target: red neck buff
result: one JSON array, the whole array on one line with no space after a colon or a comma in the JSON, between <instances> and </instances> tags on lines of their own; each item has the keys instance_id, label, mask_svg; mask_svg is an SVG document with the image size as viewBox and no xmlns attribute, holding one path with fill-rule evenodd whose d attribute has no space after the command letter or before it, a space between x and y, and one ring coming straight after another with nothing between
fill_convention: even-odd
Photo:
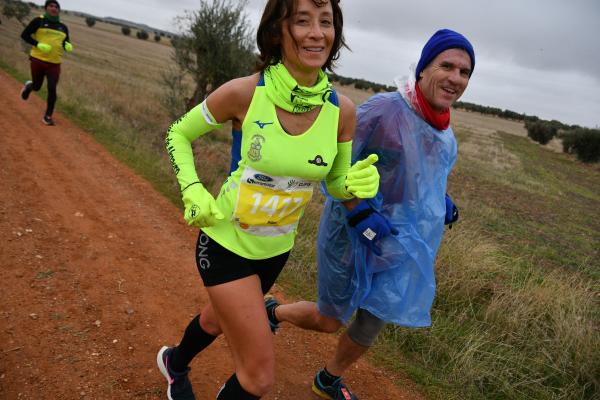
<instances>
[{"instance_id":1,"label":"red neck buff","mask_svg":"<svg viewBox=\"0 0 600 400\"><path fill-rule=\"evenodd\" d=\"M417 111L430 125L439 130L444 130L449 127L450 119L450 111L449 109L439 112L434 110L424 96L417 82L415 82L415 88L416 96L412 97L413 102L413 106Z\"/></svg>"}]
</instances>

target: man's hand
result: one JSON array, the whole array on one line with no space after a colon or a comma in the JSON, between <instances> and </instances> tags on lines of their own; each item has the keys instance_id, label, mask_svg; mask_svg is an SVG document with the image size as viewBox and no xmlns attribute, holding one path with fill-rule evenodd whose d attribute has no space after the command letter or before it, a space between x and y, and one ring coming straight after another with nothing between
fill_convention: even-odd
<instances>
[{"instance_id":1,"label":"man's hand","mask_svg":"<svg viewBox=\"0 0 600 400\"><path fill-rule=\"evenodd\" d=\"M346 179L345 184L348 192L358 198L366 199L375 197L377 193L379 185L379 174L376 167L372 165L379 160L377 154L371 154L365 159L359 161L350 167Z\"/></svg>"},{"instance_id":2,"label":"man's hand","mask_svg":"<svg viewBox=\"0 0 600 400\"><path fill-rule=\"evenodd\" d=\"M356 206L353 210L348 213L347 218L349 225L357 231L359 240L375 254L381 257L382 253L377 243L386 236L395 235L399 233L389 222L385 216L370 207L370 206L365 200Z\"/></svg>"},{"instance_id":3,"label":"man's hand","mask_svg":"<svg viewBox=\"0 0 600 400\"><path fill-rule=\"evenodd\" d=\"M201 228L215 225L217 221L223 219L224 216L217 206L215 200L209 192L204 187L200 182L193 184L184 190L182 198L185 207L184 218L189 225Z\"/></svg>"},{"instance_id":4,"label":"man's hand","mask_svg":"<svg viewBox=\"0 0 600 400\"><path fill-rule=\"evenodd\" d=\"M48 53L52 50L52 46L48 44L40 42L38 42L38 43L36 46L40 51L47 54Z\"/></svg>"}]
</instances>

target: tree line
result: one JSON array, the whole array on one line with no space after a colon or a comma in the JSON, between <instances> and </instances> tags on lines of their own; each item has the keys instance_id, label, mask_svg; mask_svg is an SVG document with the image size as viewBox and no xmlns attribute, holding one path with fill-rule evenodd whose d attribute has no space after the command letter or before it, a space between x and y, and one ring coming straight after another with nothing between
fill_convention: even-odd
<instances>
[{"instance_id":1,"label":"tree line","mask_svg":"<svg viewBox=\"0 0 600 400\"><path fill-rule=\"evenodd\" d=\"M491 115L503 118L508 119L526 122L527 121L537 121L540 119L536 116L528 115L523 113L519 113L508 109L503 109L496 107L484 106L472 103L460 101L457 101L454 105L455 108L482 113L483 114Z\"/></svg>"},{"instance_id":2,"label":"tree line","mask_svg":"<svg viewBox=\"0 0 600 400\"><path fill-rule=\"evenodd\" d=\"M538 120L534 121L527 121L525 124L528 136L533 140L541 144L546 144L555 137L562 139L563 152L576 155L579 160L584 162L591 163L600 161L600 130L587 128L576 125L566 125L554 120L550 121L544 120Z\"/></svg>"},{"instance_id":3,"label":"tree line","mask_svg":"<svg viewBox=\"0 0 600 400\"><path fill-rule=\"evenodd\" d=\"M121 26L121 31L123 35L128 36L131 34L132 30L130 26L117 23L113 21L103 21L103 22ZM144 29L140 29L136 31L136 36L138 39L145 40L149 39L150 35L149 32ZM85 18L86 25L91 28L96 24L97 18L89 16ZM171 35L167 35L163 32L155 31L154 34L154 41L159 42L163 36L173 37Z\"/></svg>"},{"instance_id":4,"label":"tree line","mask_svg":"<svg viewBox=\"0 0 600 400\"><path fill-rule=\"evenodd\" d=\"M375 93L384 92L391 92L396 91L395 87L377 83L373 82L364 79L345 77L334 73L332 74L328 74L330 81L339 83L341 85L348 86L353 85L356 89L365 90L371 90Z\"/></svg>"}]
</instances>

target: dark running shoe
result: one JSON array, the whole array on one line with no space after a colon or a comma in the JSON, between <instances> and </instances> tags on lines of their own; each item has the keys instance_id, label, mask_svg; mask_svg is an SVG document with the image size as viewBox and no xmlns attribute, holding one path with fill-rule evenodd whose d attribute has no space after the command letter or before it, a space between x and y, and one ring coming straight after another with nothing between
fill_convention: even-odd
<instances>
[{"instance_id":1,"label":"dark running shoe","mask_svg":"<svg viewBox=\"0 0 600 400\"><path fill-rule=\"evenodd\" d=\"M189 367L186 371L179 373L173 372L169 367L169 361L172 356L172 352L174 348L165 346L163 346L157 354L157 364L160 371L167 380L168 384L167 393L168 400L195 400L195 396L194 396L191 383L188 377Z\"/></svg>"},{"instance_id":2,"label":"dark running shoe","mask_svg":"<svg viewBox=\"0 0 600 400\"><path fill-rule=\"evenodd\" d=\"M315 394L324 399L333 400L358 400L358 397L353 394L350 390L343 382L341 377L335 380L332 385L326 386L322 383L320 378L321 370L317 373L313 382L312 389Z\"/></svg>"},{"instance_id":3,"label":"dark running shoe","mask_svg":"<svg viewBox=\"0 0 600 400\"><path fill-rule=\"evenodd\" d=\"M27 100L31 92L32 88L32 81L26 81L23 88L21 92L21 97L23 100Z\"/></svg>"},{"instance_id":4,"label":"dark running shoe","mask_svg":"<svg viewBox=\"0 0 600 400\"><path fill-rule=\"evenodd\" d=\"M45 115L43 118L44 125L45 124L49 126L54 126L55 124L51 116Z\"/></svg>"},{"instance_id":5,"label":"dark running shoe","mask_svg":"<svg viewBox=\"0 0 600 400\"><path fill-rule=\"evenodd\" d=\"M279 328L279 322L275 315L275 310L279 305L276 299L272 297L266 297L264 301L270 327L273 334L275 334Z\"/></svg>"}]
</instances>

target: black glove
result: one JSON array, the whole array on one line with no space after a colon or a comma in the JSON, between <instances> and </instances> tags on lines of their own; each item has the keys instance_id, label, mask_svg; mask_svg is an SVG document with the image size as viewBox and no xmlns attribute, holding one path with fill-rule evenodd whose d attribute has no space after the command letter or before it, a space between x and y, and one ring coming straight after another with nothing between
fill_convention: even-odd
<instances>
[{"instance_id":1,"label":"black glove","mask_svg":"<svg viewBox=\"0 0 600 400\"><path fill-rule=\"evenodd\" d=\"M459 217L459 213L458 209L448 194L446 194L445 197L446 212L444 224L449 225L449 229L453 228L452 227L452 224L456 222L457 221Z\"/></svg>"}]
</instances>

